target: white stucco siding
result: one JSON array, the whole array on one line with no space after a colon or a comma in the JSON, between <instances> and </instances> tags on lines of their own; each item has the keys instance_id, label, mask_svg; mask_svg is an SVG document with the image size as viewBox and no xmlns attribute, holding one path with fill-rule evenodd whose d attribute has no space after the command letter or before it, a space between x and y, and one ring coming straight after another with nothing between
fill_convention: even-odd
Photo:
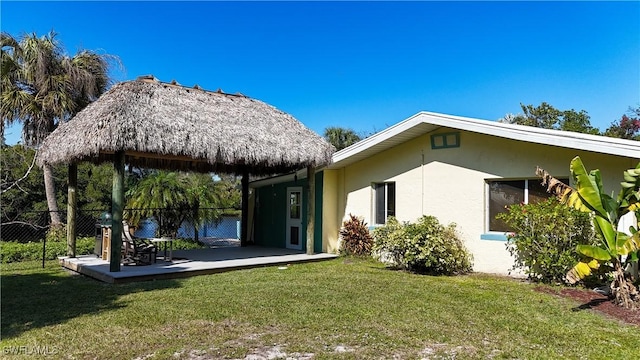
<instances>
[{"instance_id":1,"label":"white stucco siding","mask_svg":"<svg viewBox=\"0 0 640 360\"><path fill-rule=\"evenodd\" d=\"M415 139L354 164L345 168L345 192L346 196L345 219L351 214L363 217L369 226L373 224L373 195L372 184L383 182L396 182L396 217L402 221L412 221L421 216L422 210L421 202L422 176L421 166L422 160L422 148L420 139Z\"/></svg>"},{"instance_id":2,"label":"white stucco siding","mask_svg":"<svg viewBox=\"0 0 640 360\"><path fill-rule=\"evenodd\" d=\"M569 177L569 164L572 158L579 155L589 170L598 168L602 171L605 190L618 192L623 170L635 166L638 160L569 149L529 143L467 132L460 132L460 148L431 149L430 134L426 134L350 165L344 167L344 193L345 199L343 221L350 213L364 217L367 224L372 224L373 197L371 183L396 181L396 217L402 221L414 221L423 215L435 215L444 225L454 221L467 246L474 256L474 271L507 274L514 261L506 250L504 241L481 240L481 235L486 233L486 180L503 178L512 179L535 178L535 169L538 164L556 177ZM452 132L456 130L440 129L438 133Z\"/></svg>"}]
</instances>

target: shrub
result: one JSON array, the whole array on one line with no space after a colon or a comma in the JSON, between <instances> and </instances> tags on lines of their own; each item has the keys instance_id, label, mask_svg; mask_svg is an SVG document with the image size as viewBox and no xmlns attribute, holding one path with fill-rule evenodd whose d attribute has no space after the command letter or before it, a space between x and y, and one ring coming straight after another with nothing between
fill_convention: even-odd
<instances>
[{"instance_id":1,"label":"shrub","mask_svg":"<svg viewBox=\"0 0 640 360\"><path fill-rule=\"evenodd\" d=\"M374 230L374 251L379 259L389 261L393 264L415 272L437 275L450 275L467 273L472 270L472 257L465 247L455 228L455 224L451 224L445 227L434 216L424 216L415 223L408 223L400 224L396 219L390 218L386 225Z\"/></svg>"},{"instance_id":2,"label":"shrub","mask_svg":"<svg viewBox=\"0 0 640 360\"><path fill-rule=\"evenodd\" d=\"M42 260L42 242L31 242L27 243L7 242L0 242L0 262L5 263L38 260ZM45 252L45 260L54 260L61 256L67 256L67 247L66 240L63 242L59 241L47 242ZM95 245L95 237L86 237L76 239L76 255L87 255L93 253ZM186 250L206 248L202 243L194 241L190 239L176 239L173 243L173 250Z\"/></svg>"},{"instance_id":3,"label":"shrub","mask_svg":"<svg viewBox=\"0 0 640 360\"><path fill-rule=\"evenodd\" d=\"M1 242L0 249L0 262L6 263L35 260L42 260L42 242L19 243L17 242ZM60 256L65 256L67 253L67 246L66 242L47 242L45 252L45 260L54 260ZM91 237L85 238L78 238L76 242L76 255L84 255L93 253L95 245L95 238Z\"/></svg>"},{"instance_id":4,"label":"shrub","mask_svg":"<svg viewBox=\"0 0 640 360\"><path fill-rule=\"evenodd\" d=\"M174 240L172 246L173 246L173 250L186 250L201 249L206 248L208 247L199 241L196 241L192 239L184 239L180 238Z\"/></svg>"},{"instance_id":5,"label":"shrub","mask_svg":"<svg viewBox=\"0 0 640 360\"><path fill-rule=\"evenodd\" d=\"M402 224L394 217L389 217L386 224L384 226L376 228L373 232L374 244L372 250L375 258L392 266L403 267L404 257L407 246L406 228L407 224Z\"/></svg>"},{"instance_id":6,"label":"shrub","mask_svg":"<svg viewBox=\"0 0 640 360\"><path fill-rule=\"evenodd\" d=\"M66 225L62 224L61 224L54 226L52 225L49 229L46 234L46 239L47 243L56 242L65 242L66 244L67 236L67 232Z\"/></svg>"},{"instance_id":7,"label":"shrub","mask_svg":"<svg viewBox=\"0 0 640 360\"><path fill-rule=\"evenodd\" d=\"M348 255L355 255L359 256L366 255L370 255L373 243L373 238L367 227L367 224L361 219L350 213L350 219L345 221L340 231L341 243L340 249L341 253Z\"/></svg>"},{"instance_id":8,"label":"shrub","mask_svg":"<svg viewBox=\"0 0 640 360\"><path fill-rule=\"evenodd\" d=\"M514 231L508 235L507 249L516 260L512 270L522 269L529 279L545 283L562 283L566 273L579 261L579 255L575 252L576 244L595 244L596 238L591 222L590 215L579 211L562 204L555 198L551 198L546 201L523 205L518 204L510 206L507 212L497 215L497 217L505 221Z\"/></svg>"}]
</instances>

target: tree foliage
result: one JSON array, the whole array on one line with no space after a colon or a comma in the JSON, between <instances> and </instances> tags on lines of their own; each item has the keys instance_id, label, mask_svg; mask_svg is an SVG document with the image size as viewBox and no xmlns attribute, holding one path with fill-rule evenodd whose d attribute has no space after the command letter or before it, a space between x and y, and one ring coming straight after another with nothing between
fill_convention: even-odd
<instances>
[{"instance_id":1,"label":"tree foliage","mask_svg":"<svg viewBox=\"0 0 640 360\"><path fill-rule=\"evenodd\" d=\"M11 124L17 121L23 124L23 140L25 145L38 145L61 122L67 120L104 92L109 84L108 71L110 55L103 55L90 51L84 50L71 57L66 54L54 31L39 38L35 33L16 38L4 31L0 36L2 48L2 123L0 129L4 130L4 122Z\"/></svg>"},{"instance_id":2,"label":"tree foliage","mask_svg":"<svg viewBox=\"0 0 640 360\"><path fill-rule=\"evenodd\" d=\"M640 205L640 162L635 169L629 169L623 172L624 180L621 184L621 189L616 199L606 194L603 190L602 177L598 169L588 172L584 166L580 157L575 157L571 162L570 169L575 189L562 183L540 168L537 173L548 187L548 191L557 195L563 203L580 211L592 214L592 224L602 240L596 245L581 244L576 246L576 251L584 257L567 274L567 282L574 283L584 278L602 266L610 267L613 278L610 288L617 303L626 308L636 308L640 306L640 292L625 275L624 268L627 262L637 262L640 249L640 235L638 221L629 229L633 235L628 235L624 232L618 230L618 224L623 215L632 212L637 216Z\"/></svg>"},{"instance_id":3,"label":"tree foliage","mask_svg":"<svg viewBox=\"0 0 640 360\"><path fill-rule=\"evenodd\" d=\"M1 53L1 79L0 112L3 116L0 125L0 133L4 139L4 123L9 125L15 122L22 123L22 138L25 146L37 146L55 129L60 122L66 121L103 93L107 88L109 81L108 74L109 60L115 57L84 50L71 57L67 56L54 31L39 38L35 33L16 38L3 31L0 35ZM61 221L58 214L54 176L50 165L44 165L43 172L45 191L52 225L59 225Z\"/></svg>"},{"instance_id":4,"label":"tree foliage","mask_svg":"<svg viewBox=\"0 0 640 360\"><path fill-rule=\"evenodd\" d=\"M591 125L590 121L590 117L586 111L582 110L578 112L572 109L562 111L557 109L546 102L543 102L538 106L520 104L523 114L505 116L501 121L514 124L531 126L540 128L561 130L592 134L600 134L599 130Z\"/></svg>"},{"instance_id":5,"label":"tree foliage","mask_svg":"<svg viewBox=\"0 0 640 360\"><path fill-rule=\"evenodd\" d=\"M336 127L326 127L324 133L324 138L331 144L339 151L361 140L361 137L353 130L348 128Z\"/></svg>"},{"instance_id":6,"label":"tree foliage","mask_svg":"<svg viewBox=\"0 0 640 360\"><path fill-rule=\"evenodd\" d=\"M43 183L43 170L34 164L36 153L34 149L19 144L11 146L2 146L1 151L0 165L2 169L0 186L2 193L2 205L0 209L0 218L3 228L2 236L4 240L20 235L22 239L28 239L33 236L37 237L40 230L48 226L47 216L47 203ZM95 210L102 211L109 210L111 205L112 168L109 164L99 165L88 163L80 163L78 167L78 179L77 207L82 211ZM67 166L53 166L52 171L57 190L55 196L58 206L63 207L67 199L66 183L67 175ZM93 216L92 212L86 212L85 216Z\"/></svg>"},{"instance_id":7,"label":"tree foliage","mask_svg":"<svg viewBox=\"0 0 640 360\"><path fill-rule=\"evenodd\" d=\"M620 119L612 123L609 128L605 131L603 135L611 137L634 140L640 141L640 107L639 105L636 109L630 108L628 114L624 114Z\"/></svg>"}]
</instances>

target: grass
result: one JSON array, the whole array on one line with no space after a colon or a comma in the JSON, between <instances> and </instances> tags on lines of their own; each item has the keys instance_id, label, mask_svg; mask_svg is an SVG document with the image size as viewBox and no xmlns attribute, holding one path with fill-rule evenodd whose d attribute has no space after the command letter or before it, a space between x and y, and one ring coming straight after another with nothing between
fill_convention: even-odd
<instances>
[{"instance_id":1,"label":"grass","mask_svg":"<svg viewBox=\"0 0 640 360\"><path fill-rule=\"evenodd\" d=\"M42 270L39 262L3 264L1 290L2 338L0 345L6 354L12 351L29 357L42 348L59 358L183 359L241 358L251 355L322 359L400 358L550 358L635 358L640 347L639 327L625 325L589 310L579 311L575 302L534 291L532 285L512 279L485 275L450 277L433 277L388 270L373 261L342 258L318 263L295 264L284 271L272 266L182 279L110 285L67 273L52 261Z\"/></svg>"}]
</instances>

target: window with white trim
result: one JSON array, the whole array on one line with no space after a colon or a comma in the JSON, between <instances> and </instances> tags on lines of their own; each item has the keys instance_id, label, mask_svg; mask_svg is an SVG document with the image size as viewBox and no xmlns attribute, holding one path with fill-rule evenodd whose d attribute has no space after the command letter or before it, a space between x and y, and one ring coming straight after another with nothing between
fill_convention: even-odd
<instances>
[{"instance_id":1,"label":"window with white trim","mask_svg":"<svg viewBox=\"0 0 640 360\"><path fill-rule=\"evenodd\" d=\"M503 220L496 219L497 215L508 211L508 206L515 204L533 204L547 199L551 196L542 185L539 179L526 179L522 180L487 180L488 190L488 207L487 211L488 217L488 231L506 232L512 231ZM560 178L562 182L569 184L569 180Z\"/></svg>"},{"instance_id":2,"label":"window with white trim","mask_svg":"<svg viewBox=\"0 0 640 360\"><path fill-rule=\"evenodd\" d=\"M388 217L397 215L395 213L396 189L395 182L388 182L384 183L372 183L374 195L373 217L375 225L381 225L385 224Z\"/></svg>"}]
</instances>

